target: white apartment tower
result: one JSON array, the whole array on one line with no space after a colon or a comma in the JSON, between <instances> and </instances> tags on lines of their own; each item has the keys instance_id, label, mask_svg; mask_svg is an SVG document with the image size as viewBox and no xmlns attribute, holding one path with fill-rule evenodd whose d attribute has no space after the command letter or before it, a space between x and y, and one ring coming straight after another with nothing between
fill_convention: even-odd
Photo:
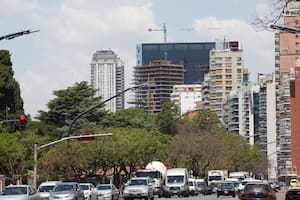
<instances>
[{"instance_id":1,"label":"white apartment tower","mask_svg":"<svg viewBox=\"0 0 300 200\"><path fill-rule=\"evenodd\" d=\"M232 41L228 42L224 42L223 49L212 49L210 52L209 80L209 97L210 101L209 104L209 108L217 113L220 119L222 116L222 103L225 96L236 89L241 85L246 82L248 82L248 69L244 67L243 54L243 50L239 48L239 43L236 41Z\"/></svg>"},{"instance_id":2,"label":"white apartment tower","mask_svg":"<svg viewBox=\"0 0 300 200\"><path fill-rule=\"evenodd\" d=\"M189 112L194 111L200 108L201 108L201 84L183 84L179 85L174 85L173 87L173 91L171 94L171 99L179 109L181 115L187 114Z\"/></svg>"},{"instance_id":3,"label":"white apartment tower","mask_svg":"<svg viewBox=\"0 0 300 200\"><path fill-rule=\"evenodd\" d=\"M96 97L101 96L103 101L104 101L118 94L124 90L124 64L122 60L111 50L97 50L93 55L91 65L91 84L92 88L96 89ZM115 112L124 109L124 94L117 96L106 103L105 108L111 112Z\"/></svg>"},{"instance_id":4,"label":"white apartment tower","mask_svg":"<svg viewBox=\"0 0 300 200\"><path fill-rule=\"evenodd\" d=\"M260 147L261 151L265 154L268 160L268 180L277 180L278 176L277 151L278 144L276 132L276 99L275 74L258 74L258 82L260 86L259 99L259 135Z\"/></svg>"},{"instance_id":5,"label":"white apartment tower","mask_svg":"<svg viewBox=\"0 0 300 200\"><path fill-rule=\"evenodd\" d=\"M248 85L242 86L229 94L224 98L223 107L223 121L224 125L228 130L228 131L236 133L244 137L248 143L253 145L258 139L257 135L258 135L257 131L258 127L258 103L259 85L255 83L249 83Z\"/></svg>"}]
</instances>

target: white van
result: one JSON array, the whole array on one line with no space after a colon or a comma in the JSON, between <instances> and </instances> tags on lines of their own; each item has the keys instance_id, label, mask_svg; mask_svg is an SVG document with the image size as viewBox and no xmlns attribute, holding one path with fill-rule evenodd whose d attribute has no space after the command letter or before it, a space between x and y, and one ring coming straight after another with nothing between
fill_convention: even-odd
<instances>
[{"instance_id":1,"label":"white van","mask_svg":"<svg viewBox=\"0 0 300 200\"><path fill-rule=\"evenodd\" d=\"M62 182L60 181L45 181L47 182L42 182L39 186L37 190L37 191L40 195L40 200L45 200L43 199L47 200L46 199L48 200L50 195L50 191L54 190L53 189L56 185L57 184Z\"/></svg>"},{"instance_id":2,"label":"white van","mask_svg":"<svg viewBox=\"0 0 300 200\"><path fill-rule=\"evenodd\" d=\"M296 184L298 181L298 179L290 179L290 186L292 186L296 185Z\"/></svg>"},{"instance_id":3,"label":"white van","mask_svg":"<svg viewBox=\"0 0 300 200\"><path fill-rule=\"evenodd\" d=\"M166 175L165 184L163 187L163 193L165 197L170 197L174 195L189 197L190 191L189 192L188 175L188 170L185 168L170 168L172 169L168 169Z\"/></svg>"}]
</instances>

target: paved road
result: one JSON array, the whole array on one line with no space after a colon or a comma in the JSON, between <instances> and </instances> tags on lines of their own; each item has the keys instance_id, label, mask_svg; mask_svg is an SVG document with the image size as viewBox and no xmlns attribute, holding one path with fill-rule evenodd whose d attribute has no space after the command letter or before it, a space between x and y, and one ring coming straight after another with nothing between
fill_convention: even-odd
<instances>
[{"instance_id":1,"label":"paved road","mask_svg":"<svg viewBox=\"0 0 300 200\"><path fill-rule=\"evenodd\" d=\"M174 196L170 198L161 198L155 197L155 200L188 200L239 200L238 196L234 197L228 196L221 196L218 198L215 193L211 195L205 195L191 196L187 198ZM276 193L277 197L277 200L285 200L285 196L286 188L282 188L279 192Z\"/></svg>"}]
</instances>

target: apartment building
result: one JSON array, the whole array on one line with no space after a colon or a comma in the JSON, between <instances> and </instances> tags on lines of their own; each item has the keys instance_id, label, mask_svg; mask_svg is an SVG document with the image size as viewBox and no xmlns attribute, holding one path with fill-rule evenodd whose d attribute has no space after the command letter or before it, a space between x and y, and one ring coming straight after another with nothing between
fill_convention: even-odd
<instances>
[{"instance_id":1,"label":"apartment building","mask_svg":"<svg viewBox=\"0 0 300 200\"><path fill-rule=\"evenodd\" d=\"M97 50L93 55L91 65L91 84L92 88L96 89L96 96L102 96L103 101L108 99L114 96L124 90L125 85L124 74L124 62L120 58L114 51L110 50ZM124 93L111 100L106 103L105 106L106 109L111 112L115 112L124 109Z\"/></svg>"},{"instance_id":2,"label":"apartment building","mask_svg":"<svg viewBox=\"0 0 300 200\"><path fill-rule=\"evenodd\" d=\"M276 104L276 118L277 126L276 130L279 144L278 161L278 175L281 180L285 180L291 177L298 176L300 175L300 150L299 146L300 142L300 135L298 134L300 126L299 97L299 78L300 56L300 33L292 33L287 30L279 30L275 35L275 65L276 97L277 95ZM300 28L300 1L294 1L289 3L287 11L284 14L284 26L288 28Z\"/></svg>"},{"instance_id":3,"label":"apartment building","mask_svg":"<svg viewBox=\"0 0 300 200\"><path fill-rule=\"evenodd\" d=\"M222 108L223 100L227 94L236 89L241 85L246 82L248 82L248 69L244 67L243 54L243 50L239 48L239 43L236 41L231 41L229 42L224 42L223 49L212 49L210 52L209 80L209 101L210 99L209 108L214 111L215 111L220 118L222 117Z\"/></svg>"},{"instance_id":4,"label":"apartment building","mask_svg":"<svg viewBox=\"0 0 300 200\"><path fill-rule=\"evenodd\" d=\"M202 99L201 98L201 84L183 84L181 85L174 85L173 90L171 94L171 101L173 101L177 107L181 116L193 111L200 109L202 107L201 104Z\"/></svg>"},{"instance_id":5,"label":"apartment building","mask_svg":"<svg viewBox=\"0 0 300 200\"><path fill-rule=\"evenodd\" d=\"M277 150L278 144L276 130L276 107L275 74L258 74L257 81L259 85L259 113L258 124L259 124L258 128L259 142L260 146L260 150L264 153L268 160L268 180L277 180L278 176L278 171L277 156L278 152Z\"/></svg>"},{"instance_id":6,"label":"apartment building","mask_svg":"<svg viewBox=\"0 0 300 200\"><path fill-rule=\"evenodd\" d=\"M244 137L244 138L249 144L253 144L258 141L258 123L259 97L258 99L259 93L259 85L256 83L249 83L239 87L237 89L226 95L223 101L222 114L222 120L224 124L228 131L239 134Z\"/></svg>"}]
</instances>

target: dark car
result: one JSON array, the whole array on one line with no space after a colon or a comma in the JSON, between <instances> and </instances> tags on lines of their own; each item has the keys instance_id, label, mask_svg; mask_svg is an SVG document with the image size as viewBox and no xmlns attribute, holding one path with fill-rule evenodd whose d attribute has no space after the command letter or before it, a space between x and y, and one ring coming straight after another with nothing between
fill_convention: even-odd
<instances>
[{"instance_id":1,"label":"dark car","mask_svg":"<svg viewBox=\"0 0 300 200\"><path fill-rule=\"evenodd\" d=\"M286 191L285 196L285 200L300 200L300 187L291 187Z\"/></svg>"},{"instance_id":2,"label":"dark car","mask_svg":"<svg viewBox=\"0 0 300 200\"><path fill-rule=\"evenodd\" d=\"M268 182L250 182L246 184L244 190L241 191L240 196L240 200L251 200L255 199L264 200L276 200L276 196L275 192Z\"/></svg>"},{"instance_id":3,"label":"dark car","mask_svg":"<svg viewBox=\"0 0 300 200\"><path fill-rule=\"evenodd\" d=\"M235 186L232 182L223 182L219 184L217 188L217 197L222 196L220 195L225 196L230 196L235 197L236 193Z\"/></svg>"}]
</instances>

